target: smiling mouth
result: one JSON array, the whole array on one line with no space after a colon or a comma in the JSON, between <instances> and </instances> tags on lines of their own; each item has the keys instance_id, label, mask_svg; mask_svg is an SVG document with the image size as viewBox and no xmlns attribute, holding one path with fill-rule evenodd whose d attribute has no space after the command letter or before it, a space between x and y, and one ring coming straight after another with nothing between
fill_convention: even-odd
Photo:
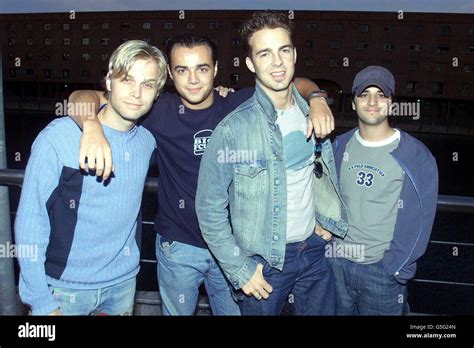
<instances>
[{"instance_id":1,"label":"smiling mouth","mask_svg":"<svg viewBox=\"0 0 474 348\"><path fill-rule=\"evenodd\" d=\"M188 91L192 93L196 93L200 91L201 89L201 87L197 88L187 88Z\"/></svg>"},{"instance_id":2,"label":"smiling mouth","mask_svg":"<svg viewBox=\"0 0 474 348\"><path fill-rule=\"evenodd\" d=\"M130 108L133 109L137 109L141 108L142 105L140 104L131 103L127 102L123 102Z\"/></svg>"},{"instance_id":3,"label":"smiling mouth","mask_svg":"<svg viewBox=\"0 0 474 348\"><path fill-rule=\"evenodd\" d=\"M269 74L275 79L283 79L285 76L286 72L285 71L282 71L278 72L274 72Z\"/></svg>"}]
</instances>

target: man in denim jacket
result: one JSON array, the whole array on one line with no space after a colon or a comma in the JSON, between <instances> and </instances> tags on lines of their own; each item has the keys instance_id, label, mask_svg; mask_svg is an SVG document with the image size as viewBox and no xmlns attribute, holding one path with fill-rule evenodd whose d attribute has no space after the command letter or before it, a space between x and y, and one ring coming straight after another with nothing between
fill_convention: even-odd
<instances>
[{"instance_id":1,"label":"man in denim jacket","mask_svg":"<svg viewBox=\"0 0 474 348\"><path fill-rule=\"evenodd\" d=\"M196 201L196 210L204 239L235 289L241 289L246 296L240 292L239 304L243 315L279 315L287 299L294 303L295 313L301 315L331 315L335 313L335 292L333 275L324 254L327 241L332 237L325 229L343 238L347 230L346 211L339 194L333 154L329 139L320 144L305 137L308 106L291 83L296 59L296 51L292 43L292 25L284 14L272 12L256 13L242 25L241 34L248 47L246 62L249 69L256 74L256 91L252 97L227 116L216 128L208 144L201 163Z\"/></svg>"}]
</instances>

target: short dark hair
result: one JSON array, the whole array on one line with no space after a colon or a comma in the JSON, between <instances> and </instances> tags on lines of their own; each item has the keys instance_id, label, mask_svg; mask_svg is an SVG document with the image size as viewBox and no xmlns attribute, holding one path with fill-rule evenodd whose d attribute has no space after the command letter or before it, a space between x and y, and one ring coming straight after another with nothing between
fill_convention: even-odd
<instances>
[{"instance_id":1,"label":"short dark hair","mask_svg":"<svg viewBox=\"0 0 474 348\"><path fill-rule=\"evenodd\" d=\"M212 59L215 66L217 59L217 46L212 40L205 36L189 33L184 33L186 34L179 35L170 40L167 46L166 51L168 57L168 61L171 65L171 55L172 51L175 46L180 46L190 48L201 45L204 45L209 47L211 51Z\"/></svg>"},{"instance_id":2,"label":"short dark hair","mask_svg":"<svg viewBox=\"0 0 474 348\"><path fill-rule=\"evenodd\" d=\"M272 29L278 28L282 28L286 30L289 34L293 43L293 30L294 32L293 23L289 20L288 16L285 12L271 11L264 11L262 12L255 12L247 19L243 22L241 26L239 31L244 43L244 47L246 52L249 57L251 57L251 50L249 42L251 38L254 33L265 28Z\"/></svg>"}]
</instances>

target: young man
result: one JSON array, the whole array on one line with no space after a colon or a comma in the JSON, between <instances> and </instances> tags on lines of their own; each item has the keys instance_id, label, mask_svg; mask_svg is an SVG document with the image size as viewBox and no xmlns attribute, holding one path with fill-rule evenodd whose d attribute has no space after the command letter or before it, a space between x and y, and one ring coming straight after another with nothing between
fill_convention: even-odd
<instances>
[{"instance_id":1,"label":"young man","mask_svg":"<svg viewBox=\"0 0 474 348\"><path fill-rule=\"evenodd\" d=\"M109 94L107 106L99 113L98 117L114 151L114 161L117 174L105 181L98 181L96 177L82 172L77 164L81 131L69 117L54 120L36 137L28 163L15 225L17 245L37 245L39 254L37 259L19 257L20 271L19 291L23 302L31 306L32 315L60 314L67 315L131 315L133 311L136 277L139 270L139 248L136 241L136 231L139 227L138 217L150 158L155 148L155 140L150 132L135 123L148 112L166 81L166 61L160 50L142 41L134 40L122 44L111 55L106 83Z\"/></svg>"},{"instance_id":2,"label":"young man","mask_svg":"<svg viewBox=\"0 0 474 348\"><path fill-rule=\"evenodd\" d=\"M305 129L308 106L292 84L296 59L296 51L292 42L293 27L284 13L260 12L244 22L241 29L243 40L248 46L246 65L256 76L256 86L254 95L225 118L215 129L202 160L199 175L196 208L202 233L212 253L216 257L229 280L236 289L242 289L246 296L241 293L239 304L243 315L279 315L291 292L290 301L294 300L295 313L299 315L335 314L335 293L333 277L324 253L329 234L316 227L317 223L343 237L347 227L344 208L337 191L336 174L330 140L316 146L314 139L307 140Z\"/></svg>"},{"instance_id":3,"label":"young man","mask_svg":"<svg viewBox=\"0 0 474 348\"><path fill-rule=\"evenodd\" d=\"M336 280L337 298L337 315L400 315L408 312L406 282L415 275L416 262L425 252L430 235L437 205L438 177L436 162L429 150L419 141L402 131L390 127L388 118L391 102L395 89L395 81L391 72L381 66L370 66L358 72L353 83L353 108L357 113L359 127L336 138L334 146L336 164L340 180L340 191L348 210L349 230L344 239L336 239L333 246L338 253L331 261Z\"/></svg>"},{"instance_id":4,"label":"young man","mask_svg":"<svg viewBox=\"0 0 474 348\"><path fill-rule=\"evenodd\" d=\"M217 50L213 41L198 35L184 34L173 39L168 48L169 72L178 94L163 93L153 107L149 116L142 124L155 135L158 146L156 159L160 174L160 184L158 188L159 206L158 213L155 221L158 282L163 305L163 315L194 315L198 299L200 285L204 282L213 314L218 315L239 315L239 309L232 296L229 285L219 266L209 251L200 231L195 210L195 196L200 162L210 136L216 126L224 116L234 109L253 93L253 89L243 89L224 98L213 90L214 79L217 73ZM84 138L80 153L87 154L89 166L93 165L98 152L97 166L103 166L102 144L106 143L101 130L94 118L84 121L84 117L75 117L78 123L84 122ZM325 116L330 113L323 98L314 98L312 106L319 111L318 121L323 119L321 130L334 129L329 122L325 122ZM86 102L88 97L98 104L97 93L77 93L70 99L74 102ZM315 85L300 81L308 94ZM99 144L99 151L95 150L95 144Z\"/></svg>"}]
</instances>

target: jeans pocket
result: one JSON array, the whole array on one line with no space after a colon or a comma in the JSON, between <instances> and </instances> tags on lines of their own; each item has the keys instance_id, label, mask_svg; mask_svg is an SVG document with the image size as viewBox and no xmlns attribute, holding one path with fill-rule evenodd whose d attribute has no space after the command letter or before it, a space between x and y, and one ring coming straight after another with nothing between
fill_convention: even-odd
<instances>
[{"instance_id":1,"label":"jeans pocket","mask_svg":"<svg viewBox=\"0 0 474 348\"><path fill-rule=\"evenodd\" d=\"M176 241L174 241L160 235L158 239L159 241L159 247L166 257L170 257L171 255L172 250L176 244Z\"/></svg>"}]
</instances>

